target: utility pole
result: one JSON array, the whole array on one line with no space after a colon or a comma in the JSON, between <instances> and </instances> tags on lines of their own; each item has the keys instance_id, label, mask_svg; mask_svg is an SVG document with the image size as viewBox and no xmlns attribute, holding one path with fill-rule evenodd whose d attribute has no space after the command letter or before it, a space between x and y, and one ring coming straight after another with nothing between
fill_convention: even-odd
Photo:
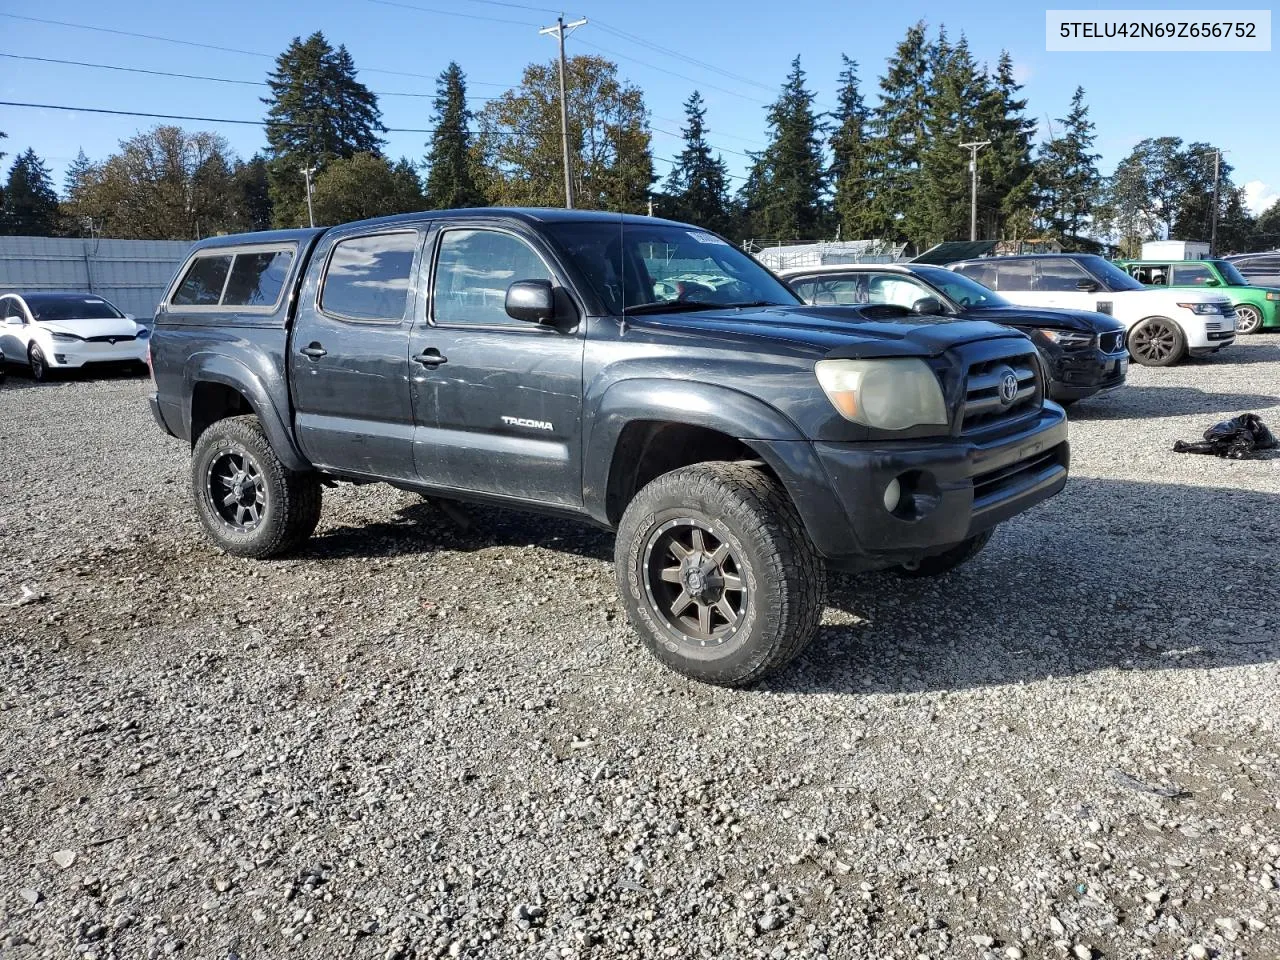
<instances>
[{"instance_id":1,"label":"utility pole","mask_svg":"<svg viewBox=\"0 0 1280 960\"><path fill-rule=\"evenodd\" d=\"M316 172L316 167L308 166L301 169L304 174L306 189L306 194L309 223L311 227L315 227L312 200L312 193L311 178L312 174Z\"/></svg>"},{"instance_id":2,"label":"utility pole","mask_svg":"<svg viewBox=\"0 0 1280 960\"><path fill-rule=\"evenodd\" d=\"M977 225L977 209L976 205L977 187L977 178L976 157L978 152L984 147L990 145L991 141L981 141L960 144L960 148L970 150L971 156L969 167L971 174L971 218L970 241L976 241Z\"/></svg>"},{"instance_id":3,"label":"utility pole","mask_svg":"<svg viewBox=\"0 0 1280 960\"><path fill-rule=\"evenodd\" d=\"M566 36L575 29L588 23L587 17L568 24L564 23L564 17L559 16L556 25L540 29L539 35L557 34L559 46L559 69L560 107L562 134L564 174L565 180L565 209L572 209L574 205L567 112L565 42Z\"/></svg>"},{"instance_id":4,"label":"utility pole","mask_svg":"<svg viewBox=\"0 0 1280 960\"><path fill-rule=\"evenodd\" d=\"M1213 195L1210 248L1209 253L1210 257L1217 257L1217 228L1219 212L1219 192L1220 172L1221 150L1214 148L1214 172Z\"/></svg>"}]
</instances>

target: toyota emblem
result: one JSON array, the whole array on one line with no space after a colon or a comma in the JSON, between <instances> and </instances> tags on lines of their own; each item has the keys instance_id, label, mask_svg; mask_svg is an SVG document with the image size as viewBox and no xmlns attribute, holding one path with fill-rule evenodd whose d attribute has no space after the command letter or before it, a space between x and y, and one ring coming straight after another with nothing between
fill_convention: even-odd
<instances>
[{"instance_id":1,"label":"toyota emblem","mask_svg":"<svg viewBox=\"0 0 1280 960\"><path fill-rule=\"evenodd\" d=\"M1019 388L1019 383L1015 374L1011 371L1005 373L1000 382L999 390L1000 392L1000 399L1003 405L1007 406L1013 403L1017 396Z\"/></svg>"}]
</instances>

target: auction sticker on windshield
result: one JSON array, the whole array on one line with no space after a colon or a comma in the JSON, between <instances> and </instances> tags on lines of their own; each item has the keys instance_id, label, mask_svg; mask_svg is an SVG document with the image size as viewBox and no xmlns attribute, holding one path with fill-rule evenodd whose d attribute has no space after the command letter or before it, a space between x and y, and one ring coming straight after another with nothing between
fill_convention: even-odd
<instances>
[{"instance_id":1,"label":"auction sticker on windshield","mask_svg":"<svg viewBox=\"0 0 1280 960\"><path fill-rule=\"evenodd\" d=\"M1090 51L1205 52L1216 51L1267 52L1271 50L1271 10L1108 10L1046 10L1046 51Z\"/></svg>"},{"instance_id":2,"label":"auction sticker on windshield","mask_svg":"<svg viewBox=\"0 0 1280 960\"><path fill-rule=\"evenodd\" d=\"M696 241L703 244L713 244L728 245L724 240L714 235L699 231L687 231L688 235Z\"/></svg>"}]
</instances>

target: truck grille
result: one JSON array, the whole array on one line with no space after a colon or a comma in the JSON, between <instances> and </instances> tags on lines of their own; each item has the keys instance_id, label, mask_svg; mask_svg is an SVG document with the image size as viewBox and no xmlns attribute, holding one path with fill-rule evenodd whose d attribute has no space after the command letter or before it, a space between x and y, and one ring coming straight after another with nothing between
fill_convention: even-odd
<instances>
[{"instance_id":1,"label":"truck grille","mask_svg":"<svg viewBox=\"0 0 1280 960\"><path fill-rule=\"evenodd\" d=\"M1121 351L1125 346L1125 331L1118 331L1113 333L1104 333L1100 335L1100 348L1105 353L1116 353Z\"/></svg>"},{"instance_id":2,"label":"truck grille","mask_svg":"<svg viewBox=\"0 0 1280 960\"><path fill-rule=\"evenodd\" d=\"M1043 402L1043 387L1038 359L1034 353L1021 353L981 360L968 367L961 431L965 433L991 428L1005 423L1022 419L1038 412Z\"/></svg>"}]
</instances>

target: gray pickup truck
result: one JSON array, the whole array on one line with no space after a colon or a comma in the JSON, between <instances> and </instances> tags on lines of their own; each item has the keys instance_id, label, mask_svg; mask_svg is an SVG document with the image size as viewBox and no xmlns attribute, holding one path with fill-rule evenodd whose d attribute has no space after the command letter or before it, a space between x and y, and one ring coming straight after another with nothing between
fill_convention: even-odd
<instances>
[{"instance_id":1,"label":"gray pickup truck","mask_svg":"<svg viewBox=\"0 0 1280 960\"><path fill-rule=\"evenodd\" d=\"M751 683L782 667L811 640L823 610L827 564L842 569L894 568L906 576L939 575L976 554L998 523L1059 492L1066 483L1069 457L1064 411L1045 399L1045 379L1035 348L1023 334L994 324L921 314L897 306L807 307L769 271L719 237L692 226L658 219L578 211L478 209L415 214L332 227L212 238L195 245L158 307L149 354L156 388L150 407L162 430L191 443L194 506L210 539L229 554L262 558L300 547L318 525L323 485L379 480L441 500L479 502L578 518L615 532L618 587L635 630L658 659L690 677L731 686Z\"/></svg>"}]
</instances>

